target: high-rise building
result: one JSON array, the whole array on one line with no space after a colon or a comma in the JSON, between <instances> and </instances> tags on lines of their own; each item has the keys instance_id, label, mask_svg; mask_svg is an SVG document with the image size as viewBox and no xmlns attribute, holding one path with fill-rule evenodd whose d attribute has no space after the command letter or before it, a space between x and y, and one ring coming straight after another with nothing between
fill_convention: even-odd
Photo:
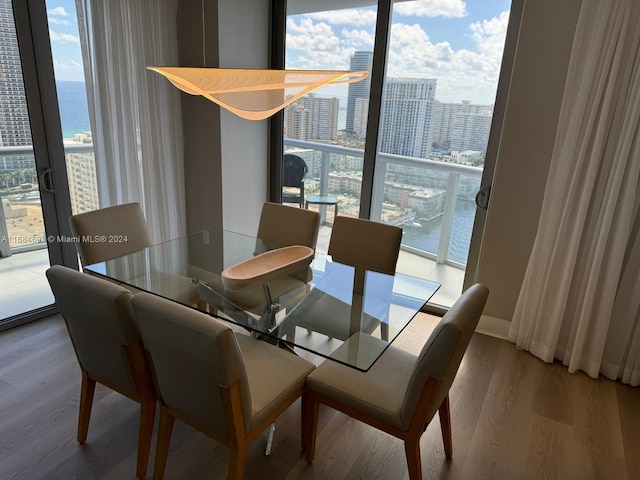
<instances>
[{"instance_id":1,"label":"high-rise building","mask_svg":"<svg viewBox=\"0 0 640 480\"><path fill-rule=\"evenodd\" d=\"M369 103L369 98L356 98L355 103L354 120L353 131L356 136L363 138L366 136L368 115Z\"/></svg>"},{"instance_id":2,"label":"high-rise building","mask_svg":"<svg viewBox=\"0 0 640 480\"><path fill-rule=\"evenodd\" d=\"M0 31L2 31L2 41L0 41L0 146L23 146L32 144L29 119L23 82L21 63L18 47L11 0L0 0ZM0 169L19 169L33 166L33 158L25 156L5 158L0 165Z\"/></svg>"},{"instance_id":3,"label":"high-rise building","mask_svg":"<svg viewBox=\"0 0 640 480\"><path fill-rule=\"evenodd\" d=\"M300 103L297 102L284 108L284 137L287 138L299 140L308 140L309 120L309 116L310 112Z\"/></svg>"},{"instance_id":4,"label":"high-rise building","mask_svg":"<svg viewBox=\"0 0 640 480\"><path fill-rule=\"evenodd\" d=\"M477 113L461 113L457 114L451 134L451 151L470 151L468 150L480 152L486 154L487 145L490 132L492 117L492 112L485 110Z\"/></svg>"},{"instance_id":5,"label":"high-rise building","mask_svg":"<svg viewBox=\"0 0 640 480\"><path fill-rule=\"evenodd\" d=\"M381 127L381 141L380 152L422 158L428 158L431 151L431 126L434 114L435 104L436 79L399 79L389 78L386 84L382 104Z\"/></svg>"},{"instance_id":6,"label":"high-rise building","mask_svg":"<svg viewBox=\"0 0 640 480\"><path fill-rule=\"evenodd\" d=\"M436 102L434 119L432 123L431 138L436 149L461 151L473 150L485 153L489 135L493 107L489 105L479 105L471 104L468 100L460 103L446 103Z\"/></svg>"},{"instance_id":7,"label":"high-rise building","mask_svg":"<svg viewBox=\"0 0 640 480\"><path fill-rule=\"evenodd\" d=\"M302 103L310 112L309 140L337 141L337 131L339 102L338 98L333 97L329 98L323 97L318 97L312 94L310 94L300 99Z\"/></svg>"},{"instance_id":8,"label":"high-rise building","mask_svg":"<svg viewBox=\"0 0 640 480\"><path fill-rule=\"evenodd\" d=\"M65 155L66 163L66 167L69 179L69 190L72 212L76 214L99 209L98 191L94 155L91 151L86 153L68 153Z\"/></svg>"},{"instance_id":9,"label":"high-rise building","mask_svg":"<svg viewBox=\"0 0 640 480\"><path fill-rule=\"evenodd\" d=\"M336 141L337 137L337 131L339 100L336 98L318 97L312 94L310 94L301 98L285 109L285 128L284 137L289 138L303 140Z\"/></svg>"},{"instance_id":10,"label":"high-rise building","mask_svg":"<svg viewBox=\"0 0 640 480\"><path fill-rule=\"evenodd\" d=\"M361 98L368 100L370 95L371 75L373 59L373 52L363 51L356 51L351 58L350 65L350 70L355 71L369 71L369 76L365 79L358 82L350 83L348 87L346 122L345 128L347 132L355 133L354 123L355 121L356 99Z\"/></svg>"}]
</instances>

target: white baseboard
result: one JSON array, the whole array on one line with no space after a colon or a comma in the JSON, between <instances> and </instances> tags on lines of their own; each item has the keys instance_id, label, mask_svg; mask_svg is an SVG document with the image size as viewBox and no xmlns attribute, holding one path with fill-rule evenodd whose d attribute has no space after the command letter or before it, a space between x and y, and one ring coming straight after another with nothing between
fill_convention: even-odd
<instances>
[{"instance_id":1,"label":"white baseboard","mask_svg":"<svg viewBox=\"0 0 640 480\"><path fill-rule=\"evenodd\" d=\"M509 321L499 318L486 315L482 315L476 328L476 332L484 334L502 339L507 340L508 333L511 323Z\"/></svg>"}]
</instances>

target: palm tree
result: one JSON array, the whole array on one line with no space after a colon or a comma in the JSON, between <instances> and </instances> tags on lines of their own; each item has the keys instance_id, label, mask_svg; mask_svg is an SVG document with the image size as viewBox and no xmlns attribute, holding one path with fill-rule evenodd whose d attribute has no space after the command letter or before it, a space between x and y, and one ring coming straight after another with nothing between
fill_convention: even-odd
<instances>
[{"instance_id":1,"label":"palm tree","mask_svg":"<svg viewBox=\"0 0 640 480\"><path fill-rule=\"evenodd\" d=\"M9 187L9 181L11 177L11 176L10 172L4 172L0 173L0 185L3 190L7 190Z\"/></svg>"}]
</instances>

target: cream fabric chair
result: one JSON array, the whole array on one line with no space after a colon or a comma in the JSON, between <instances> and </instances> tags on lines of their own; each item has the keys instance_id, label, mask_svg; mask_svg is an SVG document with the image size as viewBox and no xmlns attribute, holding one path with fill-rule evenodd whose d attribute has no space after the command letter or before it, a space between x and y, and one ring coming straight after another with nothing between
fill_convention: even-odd
<instances>
[{"instance_id":1,"label":"cream fabric chair","mask_svg":"<svg viewBox=\"0 0 640 480\"><path fill-rule=\"evenodd\" d=\"M178 419L204 433L230 448L228 479L241 479L248 445L303 393L305 378L314 368L313 364L284 350L241 334L236 334L224 323L208 315L159 297L143 293L134 296L133 305L145 348L149 352L161 401L160 420L153 479L161 479L164 474L174 419Z\"/></svg>"},{"instance_id":2,"label":"cream fabric chair","mask_svg":"<svg viewBox=\"0 0 640 480\"><path fill-rule=\"evenodd\" d=\"M314 291L309 294L319 297L313 304L322 303L322 308L313 307L313 311L308 311L302 306L295 313L303 319L297 324L303 328L345 341L350 335L349 321L353 295L362 295L366 270L392 275L395 273L402 237L402 229L395 226L353 217L339 216L335 218L331 234L328 252L334 261L355 267L352 298L340 298L345 292L326 291L329 295ZM388 326L384 321L389 313L376 311L375 316L364 313L362 317L362 332L371 333L380 325L382 338L388 338ZM390 295L393 287L393 279L388 277L387 289L381 288L380 295ZM326 275L331 275L335 269L328 263ZM364 305L366 313L368 305Z\"/></svg>"},{"instance_id":3,"label":"cream fabric chair","mask_svg":"<svg viewBox=\"0 0 640 480\"><path fill-rule=\"evenodd\" d=\"M320 216L317 212L270 202L266 202L263 206L259 223L257 235L258 241L256 247L256 254L279 247L294 245L302 245L307 246L315 250L319 228Z\"/></svg>"},{"instance_id":4,"label":"cream fabric chair","mask_svg":"<svg viewBox=\"0 0 640 480\"><path fill-rule=\"evenodd\" d=\"M275 248L294 245L300 245L307 246L315 250L316 246L320 219L320 215L316 212L275 203L265 202L262 209L258 229L255 250L255 254L260 254ZM261 316L266 300L263 286L252 286L236 291L226 290L219 279L209 282L212 289L220 293L228 300L242 309ZM287 295L290 299L306 292L307 285L311 278L311 270L307 268L301 271L269 282L269 288L272 298L277 299Z\"/></svg>"},{"instance_id":5,"label":"cream fabric chair","mask_svg":"<svg viewBox=\"0 0 640 480\"><path fill-rule=\"evenodd\" d=\"M83 445L87 437L96 381L140 403L140 412L136 477L143 478L146 474L157 398L144 355L131 304L131 291L112 283L59 265L48 269L46 273L60 311L64 319L81 368L82 378L77 439Z\"/></svg>"},{"instance_id":6,"label":"cream fabric chair","mask_svg":"<svg viewBox=\"0 0 640 480\"><path fill-rule=\"evenodd\" d=\"M338 216L334 221L329 244L328 253L335 261L357 267L393 275L395 271L402 237L402 229L399 227L363 219L343 216Z\"/></svg>"},{"instance_id":7,"label":"cream fabric chair","mask_svg":"<svg viewBox=\"0 0 640 480\"><path fill-rule=\"evenodd\" d=\"M390 346L368 372L362 372L327 360L306 378L308 391L303 420L303 443L306 448L306 459L310 464L314 460L319 403L327 405L398 438L404 440L410 480L422 479L419 441L422 434L437 411L439 412L446 457L452 456L452 442L450 412L448 393L488 297L489 291L484 285L476 284L468 289L445 315L435 328L417 358L403 350ZM369 337L370 342L380 342L377 338Z\"/></svg>"},{"instance_id":8,"label":"cream fabric chair","mask_svg":"<svg viewBox=\"0 0 640 480\"><path fill-rule=\"evenodd\" d=\"M146 220L139 203L127 203L70 216L71 232L80 239L76 245L83 267L115 258L142 250L153 244ZM152 271L147 275L143 275L131 279L131 289L134 294L146 288L152 288L154 292L177 300L187 304L198 303L198 287L192 283L191 278L185 276L157 271ZM119 239L118 241L87 241L88 238L95 238L100 236Z\"/></svg>"},{"instance_id":9,"label":"cream fabric chair","mask_svg":"<svg viewBox=\"0 0 640 480\"><path fill-rule=\"evenodd\" d=\"M73 234L81 239L76 244L81 262L84 266L115 258L141 250L152 245L152 241L145 218L139 203L127 203L70 216L70 222ZM127 241L109 242L97 242L83 241L84 238L102 236L126 237Z\"/></svg>"}]
</instances>

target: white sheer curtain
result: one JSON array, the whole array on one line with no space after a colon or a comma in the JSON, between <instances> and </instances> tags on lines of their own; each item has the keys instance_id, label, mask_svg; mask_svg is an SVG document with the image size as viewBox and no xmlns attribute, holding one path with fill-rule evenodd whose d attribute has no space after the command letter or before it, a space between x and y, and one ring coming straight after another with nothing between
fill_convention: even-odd
<instances>
[{"instance_id":1,"label":"white sheer curtain","mask_svg":"<svg viewBox=\"0 0 640 480\"><path fill-rule=\"evenodd\" d=\"M155 241L161 241L181 235L186 229L181 111L178 91L159 75L145 69L150 65L178 65L177 32L176 22L177 0L76 0L88 94L89 109L92 126L100 203L101 207L136 201L141 203Z\"/></svg>"},{"instance_id":2,"label":"white sheer curtain","mask_svg":"<svg viewBox=\"0 0 640 480\"><path fill-rule=\"evenodd\" d=\"M582 370L594 378L601 374L634 385L640 384L640 195L640 3L636 0L584 0L577 26L552 160L537 234L509 334L510 340L545 361L561 360L571 371Z\"/></svg>"}]
</instances>

